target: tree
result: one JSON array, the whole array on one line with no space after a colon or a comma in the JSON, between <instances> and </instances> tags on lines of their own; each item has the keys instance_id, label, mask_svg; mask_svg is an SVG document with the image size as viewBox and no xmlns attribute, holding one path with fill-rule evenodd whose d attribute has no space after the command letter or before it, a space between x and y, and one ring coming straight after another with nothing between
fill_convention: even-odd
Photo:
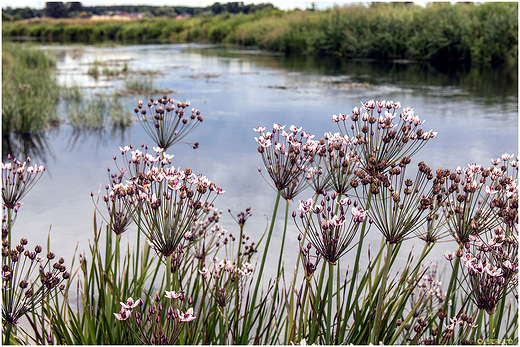
<instances>
[{"instance_id":1,"label":"tree","mask_svg":"<svg viewBox=\"0 0 520 347\"><path fill-rule=\"evenodd\" d=\"M67 1L66 6L70 12L78 11L82 11L83 9L81 2L68 2Z\"/></svg>"},{"instance_id":2,"label":"tree","mask_svg":"<svg viewBox=\"0 0 520 347\"><path fill-rule=\"evenodd\" d=\"M67 17L68 11L66 7L63 2L46 2L46 6L44 10L44 12L45 16L55 18L62 18Z\"/></svg>"}]
</instances>

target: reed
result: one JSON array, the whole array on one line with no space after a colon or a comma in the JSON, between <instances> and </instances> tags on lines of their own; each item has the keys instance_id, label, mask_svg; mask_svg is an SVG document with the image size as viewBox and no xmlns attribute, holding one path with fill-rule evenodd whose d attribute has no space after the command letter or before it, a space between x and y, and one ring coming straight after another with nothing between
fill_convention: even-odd
<instances>
[{"instance_id":1,"label":"reed","mask_svg":"<svg viewBox=\"0 0 520 347\"><path fill-rule=\"evenodd\" d=\"M266 10L232 16L226 13L215 16L200 15L189 19L175 20L160 18L125 22L117 21L97 22L84 19L66 20L45 20L11 22L2 21L2 37L27 36L50 42L76 42L93 43L107 41L148 43L152 41L181 42L201 41L206 42L227 42L287 53L301 53L347 57L385 59L411 59L435 61L467 61L479 64L496 64L500 63L517 64L518 26L518 3L431 3L424 7L407 3L373 3L367 6L357 5L330 8L323 11L294 11Z\"/></svg>"}]
</instances>

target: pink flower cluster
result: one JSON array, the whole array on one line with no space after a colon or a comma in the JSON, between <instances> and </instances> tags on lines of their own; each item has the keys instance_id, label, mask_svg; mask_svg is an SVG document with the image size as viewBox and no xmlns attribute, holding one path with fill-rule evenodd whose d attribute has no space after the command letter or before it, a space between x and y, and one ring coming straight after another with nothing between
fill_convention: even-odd
<instances>
[{"instance_id":1,"label":"pink flower cluster","mask_svg":"<svg viewBox=\"0 0 520 347\"><path fill-rule=\"evenodd\" d=\"M295 211L292 214L295 223L301 234L305 234L307 239L316 249L319 256L334 265L340 257L347 252L348 247L353 239L360 224L366 220L368 213L358 206L357 200L353 204L350 198L346 197L342 199L338 199L339 195L334 194L328 195L324 193L324 198L320 203L316 203L311 199L305 200L301 200L297 210L299 214ZM347 211L352 204L349 218ZM297 221L296 216L299 215L301 225Z\"/></svg>"},{"instance_id":2,"label":"pink flower cluster","mask_svg":"<svg viewBox=\"0 0 520 347\"><path fill-rule=\"evenodd\" d=\"M2 174L2 205L9 209L12 209L21 207L21 200L39 180L45 170L45 167L36 165L29 166L31 159L28 157L26 162L21 162L14 158L11 163L11 156L8 155L9 162L5 163L0 163Z\"/></svg>"}]
</instances>

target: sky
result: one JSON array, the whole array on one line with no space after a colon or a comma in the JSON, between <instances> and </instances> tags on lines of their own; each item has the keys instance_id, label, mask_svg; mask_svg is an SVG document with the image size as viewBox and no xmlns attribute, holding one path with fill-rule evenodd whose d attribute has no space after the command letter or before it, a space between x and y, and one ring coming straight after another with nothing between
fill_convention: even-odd
<instances>
[{"instance_id":1,"label":"sky","mask_svg":"<svg viewBox=\"0 0 520 347\"><path fill-rule=\"evenodd\" d=\"M171 1L153 0L86 0L80 2L85 6L98 6L121 5L142 5L165 6L181 6L206 7L218 1L216 0L175 0ZM289 10L297 8L302 9L310 8L313 1L317 9L323 9L339 5L339 6L355 2L346 0L328 1L318 0L312 1L290 0L243 0L244 4L255 4L268 2L283 10ZM45 7L45 1L15 0L1 0L2 8L9 6L13 8L28 7L36 9L41 9ZM218 0L223 3L231 2L240 0ZM423 6L427 1L413 1ZM62 1L67 3L67 0Z\"/></svg>"}]
</instances>

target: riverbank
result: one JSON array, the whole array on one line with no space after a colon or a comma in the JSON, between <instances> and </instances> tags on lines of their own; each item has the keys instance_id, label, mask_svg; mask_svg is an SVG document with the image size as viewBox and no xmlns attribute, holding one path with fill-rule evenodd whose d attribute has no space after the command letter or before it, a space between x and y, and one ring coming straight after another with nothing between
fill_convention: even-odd
<instances>
[{"instance_id":1,"label":"riverbank","mask_svg":"<svg viewBox=\"0 0 520 347\"><path fill-rule=\"evenodd\" d=\"M110 41L120 43L193 42L232 43L284 53L300 53L359 58L388 59L406 59L494 64L501 63L518 64L518 3L485 3L476 5L472 3L435 3L424 7L399 3L375 3L367 7L359 5L332 8L325 11L293 11L269 10L232 16L227 13L216 16L204 16L178 20L167 18L143 19L132 21L94 21L85 19L63 20L39 20L2 23L2 34L4 39L16 37L29 37L45 42L69 42L93 44Z\"/></svg>"}]
</instances>

